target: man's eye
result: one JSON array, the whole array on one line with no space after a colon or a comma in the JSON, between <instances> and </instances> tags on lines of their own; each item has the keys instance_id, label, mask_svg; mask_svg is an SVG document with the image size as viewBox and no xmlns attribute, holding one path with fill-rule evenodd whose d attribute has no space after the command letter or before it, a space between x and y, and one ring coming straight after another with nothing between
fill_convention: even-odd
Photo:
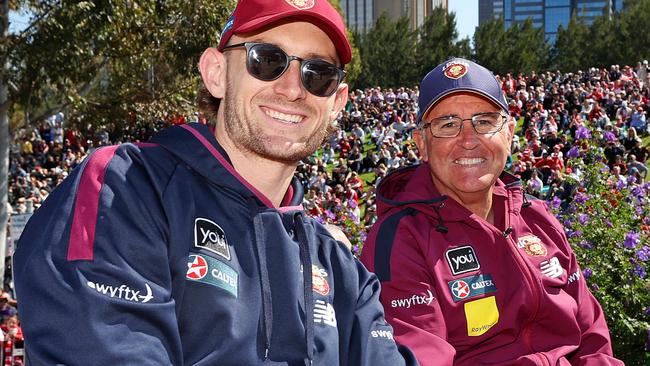
<instances>
[{"instance_id":1,"label":"man's eye","mask_svg":"<svg viewBox=\"0 0 650 366\"><path fill-rule=\"evenodd\" d=\"M450 122L445 122L441 123L439 128L442 129L452 129L457 128L457 124L456 121L448 121Z\"/></svg>"}]
</instances>

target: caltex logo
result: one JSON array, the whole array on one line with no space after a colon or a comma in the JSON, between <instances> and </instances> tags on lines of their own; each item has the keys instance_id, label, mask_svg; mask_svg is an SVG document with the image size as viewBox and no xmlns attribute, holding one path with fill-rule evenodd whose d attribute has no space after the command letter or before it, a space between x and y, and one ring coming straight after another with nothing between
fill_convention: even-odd
<instances>
[{"instance_id":1,"label":"caltex logo","mask_svg":"<svg viewBox=\"0 0 650 366\"><path fill-rule=\"evenodd\" d=\"M188 263L188 268L187 272L186 277L190 279L197 280L203 278L207 274L208 270L208 265L206 261L202 256L198 255L189 255L192 261Z\"/></svg>"},{"instance_id":2,"label":"caltex logo","mask_svg":"<svg viewBox=\"0 0 650 366\"><path fill-rule=\"evenodd\" d=\"M468 284L464 281L462 280L457 280L451 287L452 292L454 296L460 299L463 299L467 297L470 293L470 288Z\"/></svg>"}]
</instances>

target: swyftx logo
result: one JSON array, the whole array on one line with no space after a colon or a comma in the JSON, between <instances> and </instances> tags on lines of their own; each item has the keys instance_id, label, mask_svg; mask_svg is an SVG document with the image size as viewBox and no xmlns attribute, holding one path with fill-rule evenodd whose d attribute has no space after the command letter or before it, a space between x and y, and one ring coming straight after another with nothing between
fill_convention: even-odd
<instances>
[{"instance_id":1,"label":"swyftx logo","mask_svg":"<svg viewBox=\"0 0 650 366\"><path fill-rule=\"evenodd\" d=\"M396 299L391 301L391 307L396 308L409 308L413 305L430 305L434 298L433 293L429 290L427 290L427 294L423 295L419 295L415 294L408 298Z\"/></svg>"},{"instance_id":2,"label":"swyftx logo","mask_svg":"<svg viewBox=\"0 0 650 366\"><path fill-rule=\"evenodd\" d=\"M90 281L87 282L87 286L95 290L99 293L113 298L117 298L122 299L133 302L139 302L146 303L153 299L152 291L149 285L145 282L146 295L140 295L141 291L132 289L128 286L123 284L118 287L112 286Z\"/></svg>"}]
</instances>

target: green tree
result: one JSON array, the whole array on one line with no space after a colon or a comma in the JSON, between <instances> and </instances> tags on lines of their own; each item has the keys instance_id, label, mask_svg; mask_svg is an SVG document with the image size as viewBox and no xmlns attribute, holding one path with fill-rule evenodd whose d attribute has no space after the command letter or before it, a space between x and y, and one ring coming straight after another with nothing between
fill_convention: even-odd
<instances>
[{"instance_id":1,"label":"green tree","mask_svg":"<svg viewBox=\"0 0 650 366\"><path fill-rule=\"evenodd\" d=\"M217 43L217 37L233 4L227 1L216 1L163 2L154 0L128 1L103 0L93 1L18 0L14 1L3 0L0 10L0 138L0 227L6 227L7 217L8 154L10 137L9 113L21 113L25 124L36 122L58 111L64 110L84 128L90 124L121 123L127 115L134 114L143 119L160 117L167 111L187 112L194 105L195 91L198 81L196 66L201 51L206 47ZM30 23L18 34L8 33L10 4L12 10L30 13ZM5 231L0 229L0 243L6 243ZM0 273L4 273L2 266L5 262L0 259Z\"/></svg>"},{"instance_id":2,"label":"green tree","mask_svg":"<svg viewBox=\"0 0 650 366\"><path fill-rule=\"evenodd\" d=\"M506 69L516 73L529 73L532 71L545 70L548 66L550 54L550 48L546 41L543 28L535 28L530 18L523 22L515 24L506 31L506 38L510 40L506 54L507 58L510 62L510 66ZM504 70L498 70L502 74Z\"/></svg>"},{"instance_id":3,"label":"green tree","mask_svg":"<svg viewBox=\"0 0 650 366\"><path fill-rule=\"evenodd\" d=\"M510 71L509 67L510 61L507 57L507 41L504 22L502 18L494 18L482 24L476 29L473 37L474 51L473 57L478 63L495 72L503 74Z\"/></svg>"},{"instance_id":4,"label":"green tree","mask_svg":"<svg viewBox=\"0 0 650 366\"><path fill-rule=\"evenodd\" d=\"M458 34L456 27L455 13L448 13L444 8L436 7L430 15L426 17L424 22L419 29L419 38L416 48L416 55L418 74L421 78L439 64L452 56L463 57L467 57L470 55L469 48L469 40L464 40L457 42Z\"/></svg>"},{"instance_id":5,"label":"green tree","mask_svg":"<svg viewBox=\"0 0 650 366\"><path fill-rule=\"evenodd\" d=\"M416 80L415 69L415 55L416 33L410 30L408 18L404 17L393 23L386 13L382 13L372 28L365 35L361 36L359 47L362 64L362 70L357 83L359 87L378 86L400 86L413 84Z\"/></svg>"},{"instance_id":6,"label":"green tree","mask_svg":"<svg viewBox=\"0 0 650 366\"><path fill-rule=\"evenodd\" d=\"M586 25L574 15L570 20L565 30L561 24L557 32L557 36L552 55L552 63L557 69L568 71L575 71L584 68L590 60L589 50L587 46L589 43L589 27Z\"/></svg>"}]
</instances>

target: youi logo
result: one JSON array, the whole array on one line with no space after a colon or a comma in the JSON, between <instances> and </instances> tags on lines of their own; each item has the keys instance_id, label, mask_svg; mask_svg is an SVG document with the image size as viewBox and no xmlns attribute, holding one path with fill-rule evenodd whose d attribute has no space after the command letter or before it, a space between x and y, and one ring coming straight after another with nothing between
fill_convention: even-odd
<instances>
[{"instance_id":1,"label":"youi logo","mask_svg":"<svg viewBox=\"0 0 650 366\"><path fill-rule=\"evenodd\" d=\"M453 248L446 251L446 258L453 275L456 275L477 270L480 269L480 264L473 247L468 245L468 246Z\"/></svg>"}]
</instances>

